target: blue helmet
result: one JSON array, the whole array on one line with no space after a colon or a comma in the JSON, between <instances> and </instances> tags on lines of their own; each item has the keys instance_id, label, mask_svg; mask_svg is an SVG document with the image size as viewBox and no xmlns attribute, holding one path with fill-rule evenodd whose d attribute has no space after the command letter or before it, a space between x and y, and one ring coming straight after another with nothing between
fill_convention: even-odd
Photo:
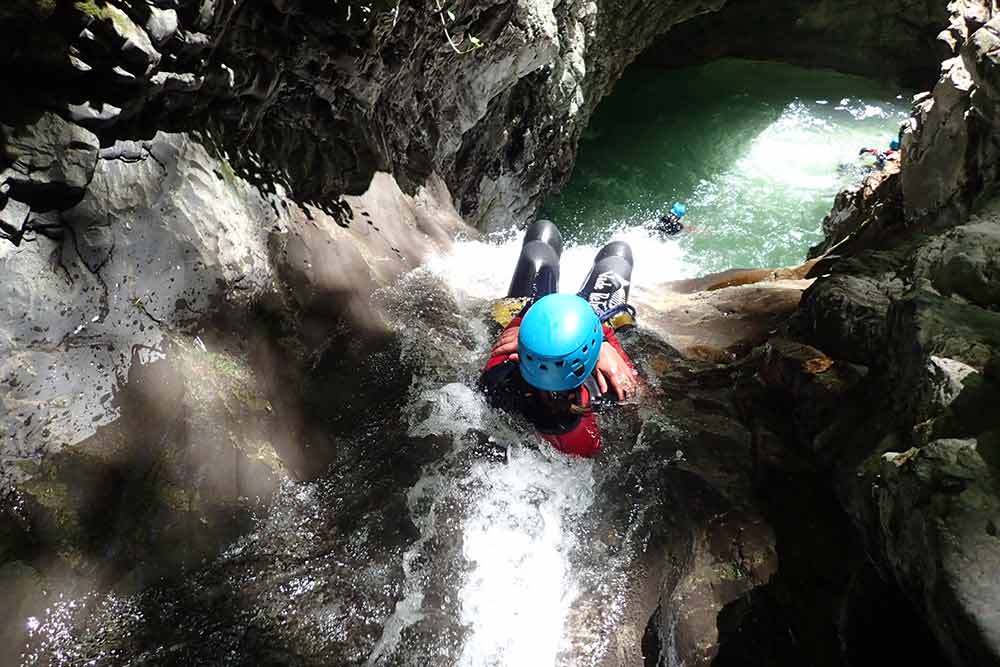
<instances>
[{"instance_id":1,"label":"blue helmet","mask_svg":"<svg viewBox=\"0 0 1000 667\"><path fill-rule=\"evenodd\" d=\"M518 339L519 369L524 380L532 386L545 391L564 391L574 389L582 384L595 368L603 339L603 330L600 320L589 303L577 294L557 294L544 296L531 306L521 322Z\"/></svg>"},{"instance_id":2,"label":"blue helmet","mask_svg":"<svg viewBox=\"0 0 1000 667\"><path fill-rule=\"evenodd\" d=\"M899 150L900 146L900 142L898 138L893 138L890 142L889 146L890 150Z\"/></svg>"},{"instance_id":3,"label":"blue helmet","mask_svg":"<svg viewBox=\"0 0 1000 667\"><path fill-rule=\"evenodd\" d=\"M679 218L683 217L686 213L687 209L686 205L680 202L677 202L672 205L671 212Z\"/></svg>"}]
</instances>

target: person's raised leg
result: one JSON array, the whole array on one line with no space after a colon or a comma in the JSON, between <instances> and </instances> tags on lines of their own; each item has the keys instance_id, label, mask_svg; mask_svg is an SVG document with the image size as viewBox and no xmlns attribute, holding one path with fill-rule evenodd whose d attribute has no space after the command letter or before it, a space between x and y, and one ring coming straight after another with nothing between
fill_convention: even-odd
<instances>
[{"instance_id":1,"label":"person's raised leg","mask_svg":"<svg viewBox=\"0 0 1000 667\"><path fill-rule=\"evenodd\" d=\"M615 241L605 245L596 255L591 270L578 294L589 302L599 315L622 304L627 303L631 281L631 274L633 266L633 256L629 245L623 241Z\"/></svg>"},{"instance_id":2,"label":"person's raised leg","mask_svg":"<svg viewBox=\"0 0 1000 667\"><path fill-rule=\"evenodd\" d=\"M559 261L562 249L561 235L555 224L546 220L538 220L527 228L518 262L513 275L508 292L508 297L524 297L537 298L558 291Z\"/></svg>"}]
</instances>

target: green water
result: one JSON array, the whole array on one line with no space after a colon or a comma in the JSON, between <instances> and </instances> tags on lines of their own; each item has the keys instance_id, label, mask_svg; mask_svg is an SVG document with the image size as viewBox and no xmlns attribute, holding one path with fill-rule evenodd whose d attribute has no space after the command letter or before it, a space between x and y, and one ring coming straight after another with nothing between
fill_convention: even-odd
<instances>
[{"instance_id":1,"label":"green water","mask_svg":"<svg viewBox=\"0 0 1000 667\"><path fill-rule=\"evenodd\" d=\"M570 184L547 201L541 214L557 222L570 242L595 245L615 233L652 221L675 200L685 201L689 210L685 222L697 231L677 236L685 260L703 273L739 267L770 267L800 263L808 247L822 238L821 223L839 189L861 179L857 151L866 145L885 149L908 114L911 93L859 77L780 64L723 59L704 66L671 71L632 67L597 110L581 142L578 159Z\"/></svg>"}]
</instances>

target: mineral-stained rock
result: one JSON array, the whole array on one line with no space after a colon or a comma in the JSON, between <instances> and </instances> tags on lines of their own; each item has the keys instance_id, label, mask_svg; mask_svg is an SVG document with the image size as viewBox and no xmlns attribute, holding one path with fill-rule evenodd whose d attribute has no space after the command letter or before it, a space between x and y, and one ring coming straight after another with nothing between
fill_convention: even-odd
<instances>
[{"instance_id":1,"label":"mineral-stained rock","mask_svg":"<svg viewBox=\"0 0 1000 667\"><path fill-rule=\"evenodd\" d=\"M755 346L764 343L793 313L810 281L802 278L808 271L807 265L790 269L737 270L710 275L697 279L650 286L636 286L631 300L641 309L643 324L659 334L686 358L726 363L739 358Z\"/></svg>"}]
</instances>

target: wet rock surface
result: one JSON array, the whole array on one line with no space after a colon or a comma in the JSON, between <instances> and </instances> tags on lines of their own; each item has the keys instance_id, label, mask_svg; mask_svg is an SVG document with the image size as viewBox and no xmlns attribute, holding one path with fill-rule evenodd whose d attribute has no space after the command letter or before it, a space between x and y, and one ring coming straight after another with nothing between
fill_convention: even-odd
<instances>
[{"instance_id":1,"label":"wet rock surface","mask_svg":"<svg viewBox=\"0 0 1000 667\"><path fill-rule=\"evenodd\" d=\"M300 380L303 372L320 364L324 349L340 349L341 361L327 372L339 380L316 392L346 411L367 394L344 381L369 348L332 343L359 330L371 346L384 338L385 325L368 301L376 288L391 282L431 250L445 247L461 225L442 186L423 188L413 197L403 194L390 176L379 176L367 194L350 198L336 216L254 188L192 136L161 133L149 141L120 143L94 153L93 180L78 204L47 218L60 233L46 236L30 230L17 246L5 242L0 252L4 280L0 329L2 428L0 552L11 595L3 610L2 662L16 664L28 620L62 595L82 599L91 591L111 589L124 596L193 568L251 527L252 516L266 507L284 480L311 478L329 466L339 426L316 421L330 407L313 399ZM311 250L306 256L295 252L296 243L307 236Z\"/></svg>"},{"instance_id":2,"label":"wet rock surface","mask_svg":"<svg viewBox=\"0 0 1000 667\"><path fill-rule=\"evenodd\" d=\"M852 363L865 379L827 396L807 393L794 377L773 376L772 391L795 397L794 422L805 427L791 440L816 452L815 458L828 472L841 505L851 517L882 580L892 583L927 625L949 663L959 665L999 664L996 577L986 573L1000 555L997 533L996 430L998 336L994 235L1000 227L996 197L997 176L991 155L996 138L995 91L990 82L995 50L982 46L996 41L995 11L975 3L952 3L953 21L943 36L956 57L943 63L941 77L931 93L917 95L914 114L905 131L901 169L838 199L825 245L811 275L817 279L803 297L793 332L833 360L832 369Z\"/></svg>"},{"instance_id":3,"label":"wet rock surface","mask_svg":"<svg viewBox=\"0 0 1000 667\"><path fill-rule=\"evenodd\" d=\"M417 4L265 2L18 2L0 8L0 206L2 443L0 540L5 662L15 661L30 630L29 663L431 664L462 662L465 648L515 650L463 615L464 575L497 551L495 533L518 507L533 539L545 539L553 512L571 524L560 547L577 572L568 635L552 656L565 664L861 664L911 660L971 665L998 664L1000 641L996 616L998 405L997 233L998 21L994 7L981 2L814 5L790 27L744 21L753 2L477 3L434 9ZM380 291L463 228L450 197L476 228L495 228L528 220L544 194L567 179L588 116L628 64L649 46L663 65L716 14L756 44L776 26L796 32L775 51L732 40L740 53L852 67L877 57L891 76L917 77L939 59L924 39L941 26L948 55L934 90L920 97L904 135L902 169L882 172L837 200L815 263L792 271L734 274L636 297L664 315L649 323L674 349L647 335L635 341L656 394L609 421L608 457L593 471L524 444L524 427L486 415L470 387L485 346L484 325L465 325L445 289L413 278L388 300ZM856 50L811 38L873 11L864 30L839 32ZM517 502L481 505L506 483ZM914 60L881 58L913 44L922 49ZM567 485L519 481L537 469ZM884 636L914 637L889 651Z\"/></svg>"}]
</instances>

